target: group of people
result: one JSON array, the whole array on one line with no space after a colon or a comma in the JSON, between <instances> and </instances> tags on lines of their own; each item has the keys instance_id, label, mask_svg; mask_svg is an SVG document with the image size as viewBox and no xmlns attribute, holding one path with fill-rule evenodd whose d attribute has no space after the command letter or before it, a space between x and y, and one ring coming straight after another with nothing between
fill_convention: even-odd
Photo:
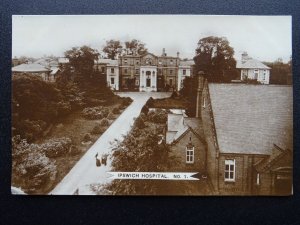
<instances>
[{"instance_id":1,"label":"group of people","mask_svg":"<svg viewBox=\"0 0 300 225\"><path fill-rule=\"evenodd\" d=\"M98 152L95 156L96 160L96 166L99 167L102 165L106 166L107 164L107 159L108 155L106 154L100 155L99 159L98 156Z\"/></svg>"}]
</instances>

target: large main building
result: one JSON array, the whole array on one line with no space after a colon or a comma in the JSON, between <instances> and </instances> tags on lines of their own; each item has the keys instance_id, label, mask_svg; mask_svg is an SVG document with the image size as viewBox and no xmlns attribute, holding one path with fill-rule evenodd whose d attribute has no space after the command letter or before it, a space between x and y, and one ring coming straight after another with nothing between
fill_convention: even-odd
<instances>
[{"instance_id":1,"label":"large main building","mask_svg":"<svg viewBox=\"0 0 300 225\"><path fill-rule=\"evenodd\" d=\"M176 57L166 55L164 48L161 56L159 56L149 53L142 55L127 55L119 57L117 60L105 59L100 59L95 61L94 70L99 72L106 76L108 86L115 90L124 90L153 91L180 90L182 87L184 78L192 75L193 69L194 61L190 60L181 60L178 52Z\"/></svg>"}]
</instances>

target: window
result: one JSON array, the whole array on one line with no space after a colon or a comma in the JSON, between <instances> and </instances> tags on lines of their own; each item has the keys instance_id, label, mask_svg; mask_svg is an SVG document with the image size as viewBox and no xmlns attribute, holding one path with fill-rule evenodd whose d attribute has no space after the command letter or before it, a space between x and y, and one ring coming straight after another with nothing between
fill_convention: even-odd
<instances>
[{"instance_id":1,"label":"window","mask_svg":"<svg viewBox=\"0 0 300 225\"><path fill-rule=\"evenodd\" d=\"M127 59L124 59L124 64L127 64Z\"/></svg>"},{"instance_id":2,"label":"window","mask_svg":"<svg viewBox=\"0 0 300 225\"><path fill-rule=\"evenodd\" d=\"M173 60L170 60L170 64L173 65Z\"/></svg>"},{"instance_id":3,"label":"window","mask_svg":"<svg viewBox=\"0 0 300 225\"><path fill-rule=\"evenodd\" d=\"M136 74L139 74L139 69L137 69L135 70Z\"/></svg>"},{"instance_id":4,"label":"window","mask_svg":"<svg viewBox=\"0 0 300 225\"><path fill-rule=\"evenodd\" d=\"M139 79L135 80L135 85L138 86L139 86L139 80L137 80Z\"/></svg>"},{"instance_id":5,"label":"window","mask_svg":"<svg viewBox=\"0 0 300 225\"><path fill-rule=\"evenodd\" d=\"M190 164L194 163L194 147L192 146L187 146L186 149L186 163L190 163Z\"/></svg>"},{"instance_id":6,"label":"window","mask_svg":"<svg viewBox=\"0 0 300 225\"><path fill-rule=\"evenodd\" d=\"M172 70L169 71L171 76L173 74L173 70Z\"/></svg>"},{"instance_id":7,"label":"window","mask_svg":"<svg viewBox=\"0 0 300 225\"><path fill-rule=\"evenodd\" d=\"M113 86L114 82L114 78L111 78L111 83Z\"/></svg>"},{"instance_id":8,"label":"window","mask_svg":"<svg viewBox=\"0 0 300 225\"><path fill-rule=\"evenodd\" d=\"M183 75L186 75L186 70L184 68L183 73Z\"/></svg>"},{"instance_id":9,"label":"window","mask_svg":"<svg viewBox=\"0 0 300 225\"><path fill-rule=\"evenodd\" d=\"M101 72L104 73L105 71L105 67L101 67Z\"/></svg>"},{"instance_id":10,"label":"window","mask_svg":"<svg viewBox=\"0 0 300 225\"><path fill-rule=\"evenodd\" d=\"M234 182L235 180L235 161L234 159L232 160L225 160L225 168L224 181Z\"/></svg>"},{"instance_id":11,"label":"window","mask_svg":"<svg viewBox=\"0 0 300 225\"><path fill-rule=\"evenodd\" d=\"M124 69L124 74L127 74L128 72L128 70L126 69Z\"/></svg>"},{"instance_id":12,"label":"window","mask_svg":"<svg viewBox=\"0 0 300 225\"><path fill-rule=\"evenodd\" d=\"M136 62L136 65L140 64L139 63L138 59Z\"/></svg>"},{"instance_id":13,"label":"window","mask_svg":"<svg viewBox=\"0 0 300 225\"><path fill-rule=\"evenodd\" d=\"M114 68L111 68L111 73L114 73Z\"/></svg>"},{"instance_id":14,"label":"window","mask_svg":"<svg viewBox=\"0 0 300 225\"><path fill-rule=\"evenodd\" d=\"M266 70L264 70L262 76L262 80L265 80L266 76Z\"/></svg>"},{"instance_id":15,"label":"window","mask_svg":"<svg viewBox=\"0 0 300 225\"><path fill-rule=\"evenodd\" d=\"M169 85L172 86L173 84L173 79L169 79Z\"/></svg>"},{"instance_id":16,"label":"window","mask_svg":"<svg viewBox=\"0 0 300 225\"><path fill-rule=\"evenodd\" d=\"M160 66L162 63L162 61L160 60L158 62Z\"/></svg>"}]
</instances>

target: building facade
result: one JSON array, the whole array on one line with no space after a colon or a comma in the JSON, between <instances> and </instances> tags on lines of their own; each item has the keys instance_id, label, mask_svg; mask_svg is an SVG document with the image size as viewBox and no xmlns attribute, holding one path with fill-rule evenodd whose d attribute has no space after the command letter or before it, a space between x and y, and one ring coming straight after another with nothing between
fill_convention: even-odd
<instances>
[{"instance_id":1,"label":"building facade","mask_svg":"<svg viewBox=\"0 0 300 225\"><path fill-rule=\"evenodd\" d=\"M201 96L201 119L207 143L207 172L216 193L223 195L290 195L292 192L292 164L293 132L292 103L292 88L288 86L271 86L239 84L208 84L205 80Z\"/></svg>"},{"instance_id":2,"label":"building facade","mask_svg":"<svg viewBox=\"0 0 300 225\"><path fill-rule=\"evenodd\" d=\"M118 60L102 59L95 61L94 70L102 70L106 77L107 83L108 86L115 90L134 91L144 91L148 92L153 91L164 91L181 90L184 78L192 75L194 62L190 60L181 60L178 52L176 57L166 55L164 48L161 56L157 56L151 53L147 53L143 55L128 55L120 56Z\"/></svg>"},{"instance_id":3,"label":"building facade","mask_svg":"<svg viewBox=\"0 0 300 225\"><path fill-rule=\"evenodd\" d=\"M253 80L255 80L263 84L269 84L270 82L270 67L267 66L261 62L248 56L249 55L245 52L244 52L241 57L241 61L237 61L236 69L240 69L241 75L240 73L240 78L243 82L244 81L248 79Z\"/></svg>"}]
</instances>

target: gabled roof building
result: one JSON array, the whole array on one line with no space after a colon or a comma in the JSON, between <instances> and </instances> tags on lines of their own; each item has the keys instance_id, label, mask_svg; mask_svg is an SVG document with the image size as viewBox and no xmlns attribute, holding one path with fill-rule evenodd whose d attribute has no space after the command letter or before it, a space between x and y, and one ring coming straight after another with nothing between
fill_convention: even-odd
<instances>
[{"instance_id":1,"label":"gabled roof building","mask_svg":"<svg viewBox=\"0 0 300 225\"><path fill-rule=\"evenodd\" d=\"M248 79L252 80L256 80L261 83L264 84L269 84L270 82L270 69L272 69L261 62L248 56L248 55L245 51L242 55L241 60L237 62L236 68L241 70L241 80L244 81Z\"/></svg>"}]
</instances>

